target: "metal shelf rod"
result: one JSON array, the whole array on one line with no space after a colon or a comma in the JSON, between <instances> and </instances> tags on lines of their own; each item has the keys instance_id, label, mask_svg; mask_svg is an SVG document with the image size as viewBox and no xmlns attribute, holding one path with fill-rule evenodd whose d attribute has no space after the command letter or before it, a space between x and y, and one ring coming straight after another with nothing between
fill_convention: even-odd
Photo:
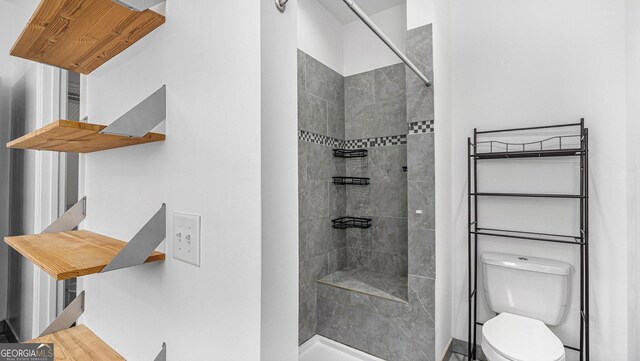
<instances>
[{"instance_id":1,"label":"metal shelf rod","mask_svg":"<svg viewBox=\"0 0 640 361\"><path fill-rule=\"evenodd\" d=\"M550 129L566 127L580 126L584 123L581 122L579 123L571 123L555 125L543 126L530 127L516 128L505 129L493 130L481 131L477 131L477 134L485 134L498 133L509 132L520 131L531 130Z\"/></svg>"},{"instance_id":2,"label":"metal shelf rod","mask_svg":"<svg viewBox=\"0 0 640 361\"><path fill-rule=\"evenodd\" d=\"M479 193L473 193L470 195L477 196L504 197L521 197L544 198L560 198L577 199L584 198L584 195L561 194L551 194L529 193L509 193L487 192L483 192Z\"/></svg>"},{"instance_id":3,"label":"metal shelf rod","mask_svg":"<svg viewBox=\"0 0 640 361\"><path fill-rule=\"evenodd\" d=\"M512 230L500 229L481 227L482 228L478 228L478 230L482 230L506 232L517 233L535 235L551 236L556 237L560 237L577 239L581 238L579 236L567 235L556 234L548 233L535 232L525 231L520 231Z\"/></svg>"},{"instance_id":4,"label":"metal shelf rod","mask_svg":"<svg viewBox=\"0 0 640 361\"><path fill-rule=\"evenodd\" d=\"M480 232L470 232L476 235L491 236L505 238L510 238L528 240L541 241L545 242L558 243L576 245L585 245L578 241L568 241L548 239L535 237L520 236L512 235L508 235L496 233Z\"/></svg>"},{"instance_id":5,"label":"metal shelf rod","mask_svg":"<svg viewBox=\"0 0 640 361\"><path fill-rule=\"evenodd\" d=\"M468 348L467 355L472 359L473 351L471 340L472 340L472 331L475 327L472 323L472 316L471 309L472 301L475 295L475 290L472 286L471 282L472 276L471 266L472 260L471 250L472 226L477 223L477 219L471 222L472 217L471 210L472 203L471 196L472 191L471 188L471 149L472 145L471 138L468 138L467 147L467 162L468 178L467 182L468 194L468 218L469 222L468 231L468 288L469 292L468 307L468 315L469 319L468 328Z\"/></svg>"},{"instance_id":6,"label":"metal shelf rod","mask_svg":"<svg viewBox=\"0 0 640 361\"><path fill-rule=\"evenodd\" d=\"M476 222L474 226L475 233L474 236L474 289L478 290L478 224L479 220L478 213L478 178L477 155L477 145L473 150L474 154L473 165L473 191L476 195L474 197L474 217ZM473 349L473 360L477 359L477 328L474 328ZM478 298L477 295L473 298L474 304L474 309L473 311L474 319L477 323L477 316ZM476 128L474 128L473 144L478 145L478 133Z\"/></svg>"}]
</instances>

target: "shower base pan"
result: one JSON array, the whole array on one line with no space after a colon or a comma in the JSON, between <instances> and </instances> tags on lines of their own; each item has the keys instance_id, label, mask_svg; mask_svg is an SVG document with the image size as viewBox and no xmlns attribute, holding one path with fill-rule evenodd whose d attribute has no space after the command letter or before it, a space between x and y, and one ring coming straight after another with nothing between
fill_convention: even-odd
<instances>
[{"instance_id":1,"label":"shower base pan","mask_svg":"<svg viewBox=\"0 0 640 361\"><path fill-rule=\"evenodd\" d=\"M400 302L407 302L407 294L408 280L406 276L401 276L391 275L355 268L347 268L337 271L317 281L320 283L365 294Z\"/></svg>"},{"instance_id":2,"label":"shower base pan","mask_svg":"<svg viewBox=\"0 0 640 361\"><path fill-rule=\"evenodd\" d=\"M327 338L323 337L319 335L315 335L299 347L299 361L325 361L329 360L334 361L384 361L384 360Z\"/></svg>"}]
</instances>

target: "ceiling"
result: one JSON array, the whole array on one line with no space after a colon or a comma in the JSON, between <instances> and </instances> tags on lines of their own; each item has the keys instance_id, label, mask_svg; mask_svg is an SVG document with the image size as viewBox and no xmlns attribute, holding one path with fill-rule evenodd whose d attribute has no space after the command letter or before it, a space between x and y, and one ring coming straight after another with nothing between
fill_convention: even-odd
<instances>
[{"instance_id":1,"label":"ceiling","mask_svg":"<svg viewBox=\"0 0 640 361\"><path fill-rule=\"evenodd\" d=\"M325 8L337 19L344 24L357 20L356 16L342 0L316 0ZM368 15L371 15L405 3L407 0L355 0L356 4L362 8Z\"/></svg>"}]
</instances>

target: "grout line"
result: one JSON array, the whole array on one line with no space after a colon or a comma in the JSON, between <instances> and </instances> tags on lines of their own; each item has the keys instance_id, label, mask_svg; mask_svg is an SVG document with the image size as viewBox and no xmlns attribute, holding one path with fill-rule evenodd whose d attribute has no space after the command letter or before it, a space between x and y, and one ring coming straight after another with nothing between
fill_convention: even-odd
<instances>
[{"instance_id":1,"label":"grout line","mask_svg":"<svg viewBox=\"0 0 640 361\"><path fill-rule=\"evenodd\" d=\"M415 277L428 280L436 281L436 278L435 278L424 276L408 273L408 276Z\"/></svg>"}]
</instances>

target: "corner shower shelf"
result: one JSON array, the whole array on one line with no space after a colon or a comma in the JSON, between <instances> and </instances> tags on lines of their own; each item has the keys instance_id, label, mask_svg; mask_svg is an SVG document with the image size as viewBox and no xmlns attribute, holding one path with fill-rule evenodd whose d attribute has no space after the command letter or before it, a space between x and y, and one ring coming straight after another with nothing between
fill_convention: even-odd
<instances>
[{"instance_id":1,"label":"corner shower shelf","mask_svg":"<svg viewBox=\"0 0 640 361\"><path fill-rule=\"evenodd\" d=\"M318 286L324 285L358 293L407 304L408 298L408 288L407 290L408 281L407 276L390 275L359 268L352 268L346 267L317 280Z\"/></svg>"},{"instance_id":2,"label":"corner shower shelf","mask_svg":"<svg viewBox=\"0 0 640 361\"><path fill-rule=\"evenodd\" d=\"M166 87L162 86L150 96L143 100L130 110L107 126L66 120L61 120L47 125L33 132L7 143L7 148L42 150L66 152L88 153L166 140L165 135L151 132L156 126L166 119Z\"/></svg>"},{"instance_id":3,"label":"corner shower shelf","mask_svg":"<svg viewBox=\"0 0 640 361\"><path fill-rule=\"evenodd\" d=\"M76 361L109 360L126 360L114 350L87 327L83 325L79 325L74 327L36 338L25 343L54 343L54 360L72 360Z\"/></svg>"},{"instance_id":4,"label":"corner shower shelf","mask_svg":"<svg viewBox=\"0 0 640 361\"><path fill-rule=\"evenodd\" d=\"M90 73L153 31L165 22L165 17L151 10L135 11L110 0L42 0L11 50L11 55L85 74Z\"/></svg>"},{"instance_id":5,"label":"corner shower shelf","mask_svg":"<svg viewBox=\"0 0 640 361\"><path fill-rule=\"evenodd\" d=\"M142 137L134 138L120 135L104 134L99 133L107 126L88 123L64 120L59 120L24 136L7 143L7 148L39 150L66 152L88 153L166 140L164 134L149 133Z\"/></svg>"},{"instance_id":6,"label":"corner shower shelf","mask_svg":"<svg viewBox=\"0 0 640 361\"><path fill-rule=\"evenodd\" d=\"M354 150L348 149L350 150L344 149L335 149L334 148L333 153L335 157L344 158L358 158L367 157L368 153L368 150L364 149L352 149Z\"/></svg>"},{"instance_id":7,"label":"corner shower shelf","mask_svg":"<svg viewBox=\"0 0 640 361\"><path fill-rule=\"evenodd\" d=\"M333 177L333 183L336 185L357 185L362 186L371 184L370 183L370 178L356 177Z\"/></svg>"},{"instance_id":8,"label":"corner shower shelf","mask_svg":"<svg viewBox=\"0 0 640 361\"><path fill-rule=\"evenodd\" d=\"M356 228L365 229L370 228L372 219L367 218L351 217L340 217L332 220L332 227L338 229Z\"/></svg>"},{"instance_id":9,"label":"corner shower shelf","mask_svg":"<svg viewBox=\"0 0 640 361\"><path fill-rule=\"evenodd\" d=\"M62 280L134 266L146 263L165 260L165 254L154 250L166 237L166 205L162 206L156 213L128 243L102 235L84 230L74 231L78 224L85 218L86 198L83 198L60 218L40 234L5 237L5 243L21 254L57 280Z\"/></svg>"}]
</instances>

